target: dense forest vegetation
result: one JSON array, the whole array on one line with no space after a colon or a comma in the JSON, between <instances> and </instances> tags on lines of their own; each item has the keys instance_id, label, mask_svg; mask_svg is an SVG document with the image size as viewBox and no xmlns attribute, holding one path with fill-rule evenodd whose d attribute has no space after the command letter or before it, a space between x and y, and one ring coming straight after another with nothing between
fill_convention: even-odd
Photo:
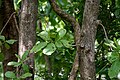
<instances>
[{"instance_id":1,"label":"dense forest vegetation","mask_svg":"<svg viewBox=\"0 0 120 80\"><path fill-rule=\"evenodd\" d=\"M120 80L120 0L0 0L0 80Z\"/></svg>"}]
</instances>

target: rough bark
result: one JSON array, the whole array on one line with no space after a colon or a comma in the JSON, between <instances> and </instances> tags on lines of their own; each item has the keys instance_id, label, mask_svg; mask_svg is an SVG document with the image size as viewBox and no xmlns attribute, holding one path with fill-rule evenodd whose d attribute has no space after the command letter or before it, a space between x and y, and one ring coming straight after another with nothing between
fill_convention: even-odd
<instances>
[{"instance_id":1,"label":"rough bark","mask_svg":"<svg viewBox=\"0 0 120 80\"><path fill-rule=\"evenodd\" d=\"M79 57L78 57L80 53L79 47L80 41L80 25L79 24L74 17L66 13L62 10L60 8L56 3L55 0L49 0L50 3L53 9L62 19L67 21L71 24L74 29L74 35L75 39L76 49L77 49L75 58L72 69L70 73L69 79L67 80L75 80L76 76L76 72L78 71L79 62L77 61L79 61Z\"/></svg>"},{"instance_id":2,"label":"rough bark","mask_svg":"<svg viewBox=\"0 0 120 80\"><path fill-rule=\"evenodd\" d=\"M17 57L16 59L15 54L17 54L18 50L18 44L17 43L13 44L9 49L6 49L4 46L2 50L2 51L4 55L3 65L4 73L5 74L6 71L15 71L16 69L11 66L7 66L8 62L13 61L17 61ZM2 20L0 20L3 24L1 29L3 29L3 27L6 23L10 17L14 12L13 0L2 0L2 10L1 11L3 12L0 12L2 15ZM3 31L2 36L3 34L6 38L7 39L9 40L10 39L18 40L18 31L17 33L15 18L14 19L15 15L13 15L7 24ZM6 80L8 79L4 76L4 80Z\"/></svg>"},{"instance_id":3,"label":"rough bark","mask_svg":"<svg viewBox=\"0 0 120 80\"><path fill-rule=\"evenodd\" d=\"M21 10L20 21L19 25L20 29L19 40L19 54L21 58L22 56L26 50L30 50L33 46L35 44L36 36L35 32L35 28L37 17L37 2L38 4L37 0L22 0ZM28 57L30 58L24 63L27 64L29 67L30 74L31 73L33 74L32 77L27 78L24 80L34 80L34 53L30 53ZM20 75L24 72L21 68L20 72L19 76Z\"/></svg>"},{"instance_id":4,"label":"rough bark","mask_svg":"<svg viewBox=\"0 0 120 80\"><path fill-rule=\"evenodd\" d=\"M99 4L100 0L86 0L85 5L85 7L83 15L82 31L81 33L80 48L80 53L81 51L80 56L80 76L81 74L80 80L96 80L95 73L95 56L94 49L95 43L94 45L95 39L95 38L97 27L97 20L99 8Z\"/></svg>"}]
</instances>

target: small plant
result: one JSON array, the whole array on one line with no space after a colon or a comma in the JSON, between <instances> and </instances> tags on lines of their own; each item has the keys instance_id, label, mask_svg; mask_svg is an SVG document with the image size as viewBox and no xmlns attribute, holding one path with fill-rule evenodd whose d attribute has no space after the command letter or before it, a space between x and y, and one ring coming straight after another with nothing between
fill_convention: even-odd
<instances>
[{"instance_id":1,"label":"small plant","mask_svg":"<svg viewBox=\"0 0 120 80\"><path fill-rule=\"evenodd\" d=\"M6 77L14 80L19 80L24 79L28 77L31 77L33 75L30 73L29 72L28 64L27 66L24 62L30 58L28 57L27 57L29 53L29 51L25 51L25 52L22 57L21 59L20 56L16 54L15 55L19 60L19 62L16 62L12 61L8 63L8 66L13 66L17 68L17 67L21 67L23 69L24 73L22 75L18 76L15 76L18 74L17 71L13 72L14 71L7 71L5 74Z\"/></svg>"},{"instance_id":2,"label":"small plant","mask_svg":"<svg viewBox=\"0 0 120 80\"><path fill-rule=\"evenodd\" d=\"M108 71L108 74L111 79L116 79L118 75L120 72L120 39L118 39L114 38L114 41L108 41L110 42L105 44L108 45L110 47L112 47L112 51L108 53L108 57L107 58L108 60L111 64L111 66Z\"/></svg>"}]
</instances>

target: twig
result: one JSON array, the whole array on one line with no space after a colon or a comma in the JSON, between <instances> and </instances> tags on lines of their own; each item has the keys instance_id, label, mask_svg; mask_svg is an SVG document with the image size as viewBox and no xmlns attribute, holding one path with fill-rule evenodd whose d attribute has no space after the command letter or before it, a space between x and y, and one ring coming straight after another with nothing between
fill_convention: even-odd
<instances>
[{"instance_id":1,"label":"twig","mask_svg":"<svg viewBox=\"0 0 120 80\"><path fill-rule=\"evenodd\" d=\"M12 17L16 12L13 12L10 16L6 23L0 32L0 36L1 35L3 31Z\"/></svg>"},{"instance_id":2,"label":"twig","mask_svg":"<svg viewBox=\"0 0 120 80\"><path fill-rule=\"evenodd\" d=\"M106 33L105 27L101 24L100 24L102 27L104 31L106 39L108 40L107 31Z\"/></svg>"},{"instance_id":3,"label":"twig","mask_svg":"<svg viewBox=\"0 0 120 80\"><path fill-rule=\"evenodd\" d=\"M13 16L15 23L16 28L19 34L19 28L17 23L16 16L14 14Z\"/></svg>"},{"instance_id":4,"label":"twig","mask_svg":"<svg viewBox=\"0 0 120 80\"><path fill-rule=\"evenodd\" d=\"M105 35L107 42L109 40L108 37L107 33L105 29L105 28L100 20L97 20L97 24L101 26L102 26L103 30L105 34ZM112 50L112 46L110 46L110 50Z\"/></svg>"}]
</instances>

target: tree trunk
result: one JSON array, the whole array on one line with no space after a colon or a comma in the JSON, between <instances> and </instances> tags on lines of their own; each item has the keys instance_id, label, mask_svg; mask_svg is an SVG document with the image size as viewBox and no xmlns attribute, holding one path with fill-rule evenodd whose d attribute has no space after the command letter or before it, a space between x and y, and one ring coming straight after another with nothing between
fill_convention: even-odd
<instances>
[{"instance_id":1,"label":"tree trunk","mask_svg":"<svg viewBox=\"0 0 120 80\"><path fill-rule=\"evenodd\" d=\"M86 0L85 5L85 7L83 15L82 31L81 32L80 52L81 52L80 55L80 76L81 74L80 80L96 80L95 73L95 57L94 48L95 44L93 43L95 43L95 39L97 27L97 20L99 8L99 4L100 0Z\"/></svg>"},{"instance_id":2,"label":"tree trunk","mask_svg":"<svg viewBox=\"0 0 120 80\"><path fill-rule=\"evenodd\" d=\"M37 17L37 2L38 4L37 0L22 0L21 10L20 21L19 25L20 27L19 42L19 54L21 58L22 56L26 50L30 50L33 46L35 44L36 36L35 32L35 28ZM30 74L31 73L33 74L32 77L26 78L26 80L34 80L34 53L30 53L28 57L30 58L24 63L27 64L29 67ZM19 76L20 75L24 72L23 71L21 68L20 72Z\"/></svg>"},{"instance_id":3,"label":"tree trunk","mask_svg":"<svg viewBox=\"0 0 120 80\"><path fill-rule=\"evenodd\" d=\"M2 16L2 20L0 20L3 25L1 23L2 26L0 29L3 29L3 27L6 23L7 24L3 31L2 36L3 34L6 38L7 39L9 40L10 39L18 40L18 33L16 27L17 25L16 24L15 13L14 15L15 10L14 12L13 0L2 0L2 7L1 11L3 12L0 12L2 14L1 18ZM4 55L3 65L4 73L5 74L6 71L15 71L16 69L11 66L7 66L8 62L13 61L17 61L17 57L16 59L15 54L17 54L18 50L18 44L16 43L14 44L8 49L7 50L4 46L2 50L2 51ZM8 23L7 22L10 17L11 16L12 16ZM8 79L4 76L4 80L6 80Z\"/></svg>"}]
</instances>

